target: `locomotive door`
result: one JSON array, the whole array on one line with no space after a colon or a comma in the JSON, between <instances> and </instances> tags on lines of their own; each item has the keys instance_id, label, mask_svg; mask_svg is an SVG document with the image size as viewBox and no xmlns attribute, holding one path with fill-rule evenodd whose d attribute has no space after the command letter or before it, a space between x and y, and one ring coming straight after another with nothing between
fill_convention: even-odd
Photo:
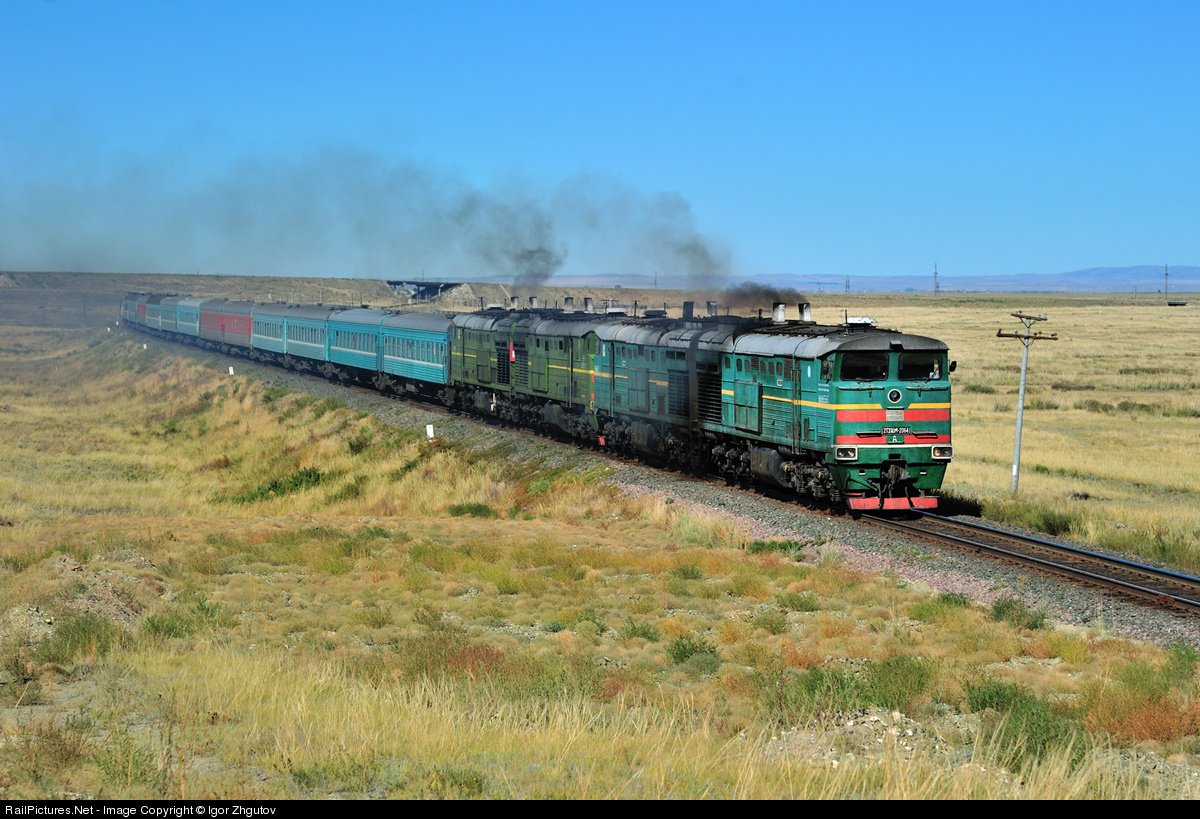
<instances>
[{"instance_id":1,"label":"locomotive door","mask_svg":"<svg viewBox=\"0 0 1200 819\"><path fill-rule=\"evenodd\" d=\"M628 391L630 408L642 411L647 411L649 407L649 376L647 368L633 368L629 369Z\"/></svg>"},{"instance_id":2,"label":"locomotive door","mask_svg":"<svg viewBox=\"0 0 1200 819\"><path fill-rule=\"evenodd\" d=\"M798 408L799 438L802 443L813 443L816 439L816 425L814 415L814 407L818 402L818 385L820 377L821 362L812 360L797 360L799 391L801 402Z\"/></svg>"},{"instance_id":3,"label":"locomotive door","mask_svg":"<svg viewBox=\"0 0 1200 819\"><path fill-rule=\"evenodd\" d=\"M734 424L738 429L758 433L761 429L761 419L762 385L756 381L734 381Z\"/></svg>"},{"instance_id":4,"label":"locomotive door","mask_svg":"<svg viewBox=\"0 0 1200 819\"><path fill-rule=\"evenodd\" d=\"M529 354L529 386L532 391L541 392L547 392L547 383L548 361L544 349L536 348Z\"/></svg>"},{"instance_id":5,"label":"locomotive door","mask_svg":"<svg viewBox=\"0 0 1200 819\"><path fill-rule=\"evenodd\" d=\"M810 360L798 360L801 405L800 406L800 442L812 445L829 445L832 441L834 410L830 405L831 396L832 358Z\"/></svg>"}]
</instances>

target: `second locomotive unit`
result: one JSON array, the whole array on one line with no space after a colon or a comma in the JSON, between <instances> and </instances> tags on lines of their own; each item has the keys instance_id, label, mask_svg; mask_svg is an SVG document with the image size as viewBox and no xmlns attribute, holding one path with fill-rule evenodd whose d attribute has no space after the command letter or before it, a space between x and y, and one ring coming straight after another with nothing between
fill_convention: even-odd
<instances>
[{"instance_id":1,"label":"second locomotive unit","mask_svg":"<svg viewBox=\"0 0 1200 819\"><path fill-rule=\"evenodd\" d=\"M570 436L578 442L626 453L651 456L681 468L719 472L732 481L761 481L790 490L814 503L849 509L933 509L946 467L953 456L948 351L941 341L876 327L871 320L850 318L838 326L813 323L807 303L799 305L800 320L786 320L782 303L767 317L695 315L687 302L681 319L650 310L643 316L540 308L492 308L471 313L405 313L377 309L254 303L129 293L122 302L122 317L146 331L290 368L373 385L382 391L418 395L458 410Z\"/></svg>"}]
</instances>

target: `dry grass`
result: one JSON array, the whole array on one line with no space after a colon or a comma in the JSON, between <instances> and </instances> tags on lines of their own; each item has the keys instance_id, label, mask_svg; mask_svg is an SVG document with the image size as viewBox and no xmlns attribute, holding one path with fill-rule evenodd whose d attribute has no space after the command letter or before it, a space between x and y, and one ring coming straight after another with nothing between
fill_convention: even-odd
<instances>
[{"instance_id":1,"label":"dry grass","mask_svg":"<svg viewBox=\"0 0 1200 819\"><path fill-rule=\"evenodd\" d=\"M962 797L1148 795L1134 774L1055 750L1017 778L1004 771L1007 750L981 734L963 766L899 753L836 768L822 757L779 755L778 731L874 704L925 719L965 707L965 689L982 674L1006 679L1008 659L1025 656L1039 673L1016 678L1046 693L1077 693L1079 706L1067 716L1099 742L1156 737L1174 751L1193 753L1194 665L1153 648L1091 632L1029 634L972 606L934 602L895 580L852 573L831 556L812 564L777 552L752 553L736 523L655 498L626 498L584 472L514 462L504 453L438 442L302 395L286 395L155 352L122 334L38 336L51 349L36 368L16 353L0 359L0 464L0 606L5 610L0 648L9 698L0 753L0 783L14 799L77 792L122 798L375 796L408 797ZM1166 689L1136 689L1142 667L1176 669ZM1142 711L1122 704L1145 693ZM10 331L10 347L33 337ZM32 705L44 727L30 727Z\"/></svg>"}]
</instances>

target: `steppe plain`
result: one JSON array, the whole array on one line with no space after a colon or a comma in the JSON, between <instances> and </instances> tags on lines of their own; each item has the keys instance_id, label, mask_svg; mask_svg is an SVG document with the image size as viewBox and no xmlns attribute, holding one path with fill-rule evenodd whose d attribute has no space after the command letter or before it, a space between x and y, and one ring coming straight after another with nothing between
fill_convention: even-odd
<instances>
[{"instance_id":1,"label":"steppe plain","mask_svg":"<svg viewBox=\"0 0 1200 819\"><path fill-rule=\"evenodd\" d=\"M1014 596L990 604L847 568L834 543L756 540L753 523L654 493L623 493L588 459L552 443L520 443L458 418L432 443L419 425L388 424L339 402L241 376L116 326L114 293L137 288L257 296L288 284L194 280L8 276L12 286L0 288L0 692L0 787L6 797L254 798L787 797L1196 797L1200 724L1195 639L1161 647L1048 621ZM994 518L1148 556L1196 573L1200 351L1196 306L1169 308L1151 296L840 294L813 297L819 321L866 313L885 325L946 340L959 364L954 379L955 460L946 486L948 499ZM1033 346L1019 497L1008 496L1020 345L994 335L1016 309L1045 314L1060 340ZM344 284L345 300L388 302L376 283ZM677 305L683 294L649 291L620 298ZM505 296L477 286L470 298Z\"/></svg>"}]
</instances>

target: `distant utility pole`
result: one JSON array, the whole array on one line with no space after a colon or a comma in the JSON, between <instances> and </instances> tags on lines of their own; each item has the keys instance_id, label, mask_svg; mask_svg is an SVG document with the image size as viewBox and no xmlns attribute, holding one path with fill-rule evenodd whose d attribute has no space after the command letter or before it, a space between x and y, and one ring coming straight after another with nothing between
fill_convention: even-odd
<instances>
[{"instance_id":1,"label":"distant utility pole","mask_svg":"<svg viewBox=\"0 0 1200 819\"><path fill-rule=\"evenodd\" d=\"M1164 263L1164 296L1169 296L1169 276L1168 265Z\"/></svg>"},{"instance_id":2,"label":"distant utility pole","mask_svg":"<svg viewBox=\"0 0 1200 819\"><path fill-rule=\"evenodd\" d=\"M939 295L940 291L939 287L938 278L937 263L935 263L934 272L934 294L935 296Z\"/></svg>"},{"instance_id":3,"label":"distant utility pole","mask_svg":"<svg viewBox=\"0 0 1200 819\"><path fill-rule=\"evenodd\" d=\"M1047 321L1047 315L1034 316L1019 311L1011 314L1025 324L1025 334L1019 332L1007 333L998 328L997 338L1016 338L1023 343L1023 352L1019 391L1011 484L1011 492L1015 495L1018 489L1018 483L1024 404L1025 398L1029 345L1037 340L1057 340L1057 333L1046 335L1041 332L1031 333L1032 323L1036 321Z\"/></svg>"},{"instance_id":4,"label":"distant utility pole","mask_svg":"<svg viewBox=\"0 0 1200 819\"><path fill-rule=\"evenodd\" d=\"M848 274L845 281L845 294L851 294L850 278Z\"/></svg>"}]
</instances>

